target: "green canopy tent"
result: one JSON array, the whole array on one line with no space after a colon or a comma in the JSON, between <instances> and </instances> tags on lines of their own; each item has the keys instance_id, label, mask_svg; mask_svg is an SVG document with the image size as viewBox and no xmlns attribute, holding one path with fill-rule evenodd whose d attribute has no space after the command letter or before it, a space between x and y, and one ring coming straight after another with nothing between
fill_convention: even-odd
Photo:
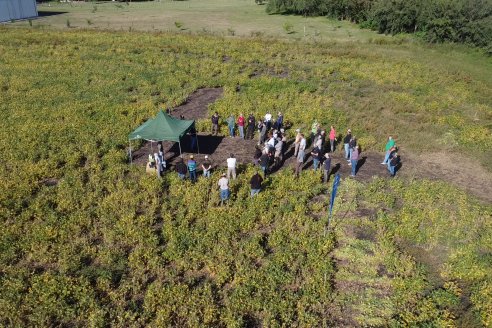
<instances>
[{"instance_id":1,"label":"green canopy tent","mask_svg":"<svg viewBox=\"0 0 492 328\"><path fill-rule=\"evenodd\" d=\"M160 109L155 118L148 120L136 129L129 135L130 151L130 162L132 158L131 141L137 139L143 139L151 142L166 141L171 141L178 142L181 156L181 147L180 140L186 133L194 127L195 121L193 120L181 120L172 117ZM199 152L198 141L197 142L198 153Z\"/></svg>"}]
</instances>

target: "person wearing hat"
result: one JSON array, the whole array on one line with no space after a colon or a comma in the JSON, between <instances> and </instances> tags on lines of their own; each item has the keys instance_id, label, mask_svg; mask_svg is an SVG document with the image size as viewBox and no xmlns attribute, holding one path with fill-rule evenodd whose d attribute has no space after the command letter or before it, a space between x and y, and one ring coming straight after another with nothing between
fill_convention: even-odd
<instances>
[{"instance_id":1,"label":"person wearing hat","mask_svg":"<svg viewBox=\"0 0 492 328\"><path fill-rule=\"evenodd\" d=\"M236 177L236 165L237 161L233 154L231 153L229 158L227 160L227 178L230 178L232 174L232 177L235 181Z\"/></svg>"},{"instance_id":2,"label":"person wearing hat","mask_svg":"<svg viewBox=\"0 0 492 328\"><path fill-rule=\"evenodd\" d=\"M324 178L324 183L326 183L328 182L331 169L331 159L328 152L325 155L325 159L323 164Z\"/></svg>"},{"instance_id":3,"label":"person wearing hat","mask_svg":"<svg viewBox=\"0 0 492 328\"><path fill-rule=\"evenodd\" d=\"M207 155L206 154L205 159L201 166L203 171L203 176L206 177L210 177L211 171L211 163Z\"/></svg>"},{"instance_id":4,"label":"person wearing hat","mask_svg":"<svg viewBox=\"0 0 492 328\"><path fill-rule=\"evenodd\" d=\"M226 201L229 197L229 189L228 184L229 180L226 177L226 173L222 173L221 177L218 182L218 184L220 192L221 204Z\"/></svg>"},{"instance_id":5,"label":"person wearing hat","mask_svg":"<svg viewBox=\"0 0 492 328\"><path fill-rule=\"evenodd\" d=\"M347 133L343 140L344 143L345 157L346 160L350 160L349 153L349 145L350 141L352 138L351 130L349 129L348 128Z\"/></svg>"},{"instance_id":6,"label":"person wearing hat","mask_svg":"<svg viewBox=\"0 0 492 328\"><path fill-rule=\"evenodd\" d=\"M197 177L196 176L196 168L197 164L195 160L193 155L190 155L189 159L187 163L187 167L189 172L190 178L190 179L192 182L196 182Z\"/></svg>"}]
</instances>

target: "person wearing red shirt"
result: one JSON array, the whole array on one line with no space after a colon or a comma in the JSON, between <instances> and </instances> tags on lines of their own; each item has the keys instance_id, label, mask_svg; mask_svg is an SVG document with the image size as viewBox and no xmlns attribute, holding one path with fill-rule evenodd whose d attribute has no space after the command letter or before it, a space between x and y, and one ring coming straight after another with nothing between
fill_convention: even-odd
<instances>
[{"instance_id":1,"label":"person wearing red shirt","mask_svg":"<svg viewBox=\"0 0 492 328\"><path fill-rule=\"evenodd\" d=\"M244 114L240 114L238 118L237 124L239 129L239 133L241 138L244 139L244 129L245 119L243 115Z\"/></svg>"},{"instance_id":2,"label":"person wearing red shirt","mask_svg":"<svg viewBox=\"0 0 492 328\"><path fill-rule=\"evenodd\" d=\"M333 154L334 150L335 141L337 141L336 136L336 132L334 127L332 125L330 131L329 136L331 151Z\"/></svg>"}]
</instances>

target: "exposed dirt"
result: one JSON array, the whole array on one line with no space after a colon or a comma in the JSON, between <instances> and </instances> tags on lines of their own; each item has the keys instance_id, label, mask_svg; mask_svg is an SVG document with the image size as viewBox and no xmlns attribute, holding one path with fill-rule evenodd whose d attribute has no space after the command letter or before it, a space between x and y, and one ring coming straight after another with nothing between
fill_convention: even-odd
<instances>
[{"instance_id":1,"label":"exposed dirt","mask_svg":"<svg viewBox=\"0 0 492 328\"><path fill-rule=\"evenodd\" d=\"M492 175L475 161L466 159L459 154L435 153L416 155L402 149L400 153L403 164L396 174L407 177L423 178L448 181L470 192L485 202L492 202ZM205 154L209 156L215 168L226 166L226 160L232 152L237 159L239 163L252 163L257 141L257 134L254 140L244 140L237 137L233 138L226 136L213 136L206 134L198 134L199 154L194 155L199 163L203 161ZM186 119L197 119L209 117L208 105L222 96L223 88L202 88L190 95L186 102L171 111L171 115L178 117L182 116ZM385 165L380 164L384 156L383 152L362 151L355 179L367 182L375 176L391 177ZM351 167L344 157L343 146L339 144L332 156L332 174L340 173L342 177L350 177ZM142 165L146 163L148 154L156 152L157 144L148 142L135 152L133 158L134 162ZM162 142L165 152L165 158L172 167L180 154L178 143ZM293 155L292 139L287 144L282 168L294 169L295 163ZM191 153L190 137L186 136L181 143L183 155L186 159ZM310 150L306 150L307 157L302 169L308 169L312 167L312 159L309 154ZM218 131L225 134L227 131Z\"/></svg>"},{"instance_id":2,"label":"exposed dirt","mask_svg":"<svg viewBox=\"0 0 492 328\"><path fill-rule=\"evenodd\" d=\"M488 203L492 203L492 174L483 167L475 160L465 158L462 154L438 152L440 153L429 153L417 155L408 153L403 159L404 169L401 171L402 175L409 177L424 178L435 180L442 180L447 181L473 194L480 199Z\"/></svg>"},{"instance_id":3,"label":"exposed dirt","mask_svg":"<svg viewBox=\"0 0 492 328\"><path fill-rule=\"evenodd\" d=\"M171 110L171 115L179 119L182 114L185 119L200 119L209 117L208 109L208 105L214 102L223 95L223 88L201 88L196 91L189 96L185 102L185 103Z\"/></svg>"}]
</instances>

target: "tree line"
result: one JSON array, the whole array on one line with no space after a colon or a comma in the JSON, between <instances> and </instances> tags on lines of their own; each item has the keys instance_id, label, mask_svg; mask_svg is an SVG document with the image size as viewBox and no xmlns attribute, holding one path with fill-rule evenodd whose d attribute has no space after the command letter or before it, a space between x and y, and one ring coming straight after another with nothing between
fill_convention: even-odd
<instances>
[{"instance_id":1,"label":"tree line","mask_svg":"<svg viewBox=\"0 0 492 328\"><path fill-rule=\"evenodd\" d=\"M352 21L359 24L363 27L370 28L384 34L412 33L418 33L426 40L432 42L455 42L469 44L485 48L492 53L492 0L415 0L411 1L403 0L270 0L266 7L266 11L271 14L296 14L308 16L327 16L339 19Z\"/></svg>"}]
</instances>

